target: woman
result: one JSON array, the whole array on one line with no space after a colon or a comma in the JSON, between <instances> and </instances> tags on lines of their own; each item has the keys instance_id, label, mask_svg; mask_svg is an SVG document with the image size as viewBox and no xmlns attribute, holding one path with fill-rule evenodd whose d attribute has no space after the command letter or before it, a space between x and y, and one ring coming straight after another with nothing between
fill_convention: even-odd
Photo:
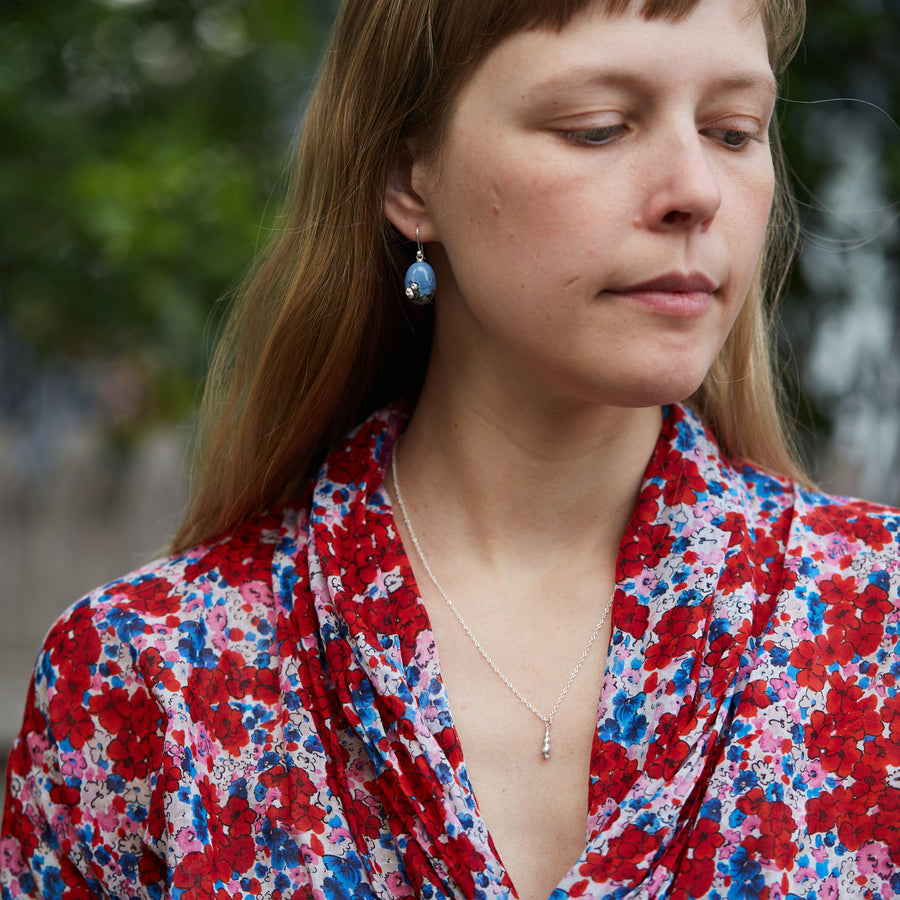
<instances>
[{"instance_id":1,"label":"woman","mask_svg":"<svg viewBox=\"0 0 900 900\"><path fill-rule=\"evenodd\" d=\"M286 229L251 280L218 355L207 402L211 425L193 503L171 557L103 588L74 607L48 635L13 757L3 839L5 896L342 897L728 897L893 896L900 891L900 700L896 692L900 513L807 492L780 432L769 370L765 294L784 276L785 200L771 120L779 73L797 44L801 3L739 0L592 0L570 3L347 0L305 125Z\"/></svg>"}]
</instances>

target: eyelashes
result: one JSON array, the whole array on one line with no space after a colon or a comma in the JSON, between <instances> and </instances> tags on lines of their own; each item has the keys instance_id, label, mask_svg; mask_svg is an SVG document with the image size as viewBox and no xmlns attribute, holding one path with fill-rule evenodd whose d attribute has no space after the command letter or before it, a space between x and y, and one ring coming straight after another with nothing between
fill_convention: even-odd
<instances>
[{"instance_id":1,"label":"eyelashes","mask_svg":"<svg viewBox=\"0 0 900 900\"><path fill-rule=\"evenodd\" d=\"M626 126L618 124L613 125L582 129L568 130L563 133L567 140L572 143L583 146L601 146L608 143L626 132Z\"/></svg>"},{"instance_id":2,"label":"eyelashes","mask_svg":"<svg viewBox=\"0 0 900 900\"><path fill-rule=\"evenodd\" d=\"M716 141L724 147L733 151L739 151L747 148L751 145L765 143L764 133L757 130L749 130L738 128L714 128L703 130L703 134Z\"/></svg>"},{"instance_id":3,"label":"eyelashes","mask_svg":"<svg viewBox=\"0 0 900 900\"><path fill-rule=\"evenodd\" d=\"M567 129L560 132L567 142L584 147L600 147L610 143L629 132L628 126L620 124L579 129ZM716 141L729 150L739 151L754 143L761 143L765 140L759 131L734 128L708 128L701 130L702 134Z\"/></svg>"}]
</instances>

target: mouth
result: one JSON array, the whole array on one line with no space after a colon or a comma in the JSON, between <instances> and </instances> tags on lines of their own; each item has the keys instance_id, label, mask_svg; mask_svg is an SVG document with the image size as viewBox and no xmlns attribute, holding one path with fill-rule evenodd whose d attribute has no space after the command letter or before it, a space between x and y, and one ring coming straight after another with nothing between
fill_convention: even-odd
<instances>
[{"instance_id":1,"label":"mouth","mask_svg":"<svg viewBox=\"0 0 900 900\"><path fill-rule=\"evenodd\" d=\"M610 291L612 293L652 292L669 293L683 293L687 294L698 293L714 293L718 288L717 283L703 272L694 272L685 274L673 272L643 282Z\"/></svg>"},{"instance_id":2,"label":"mouth","mask_svg":"<svg viewBox=\"0 0 900 900\"><path fill-rule=\"evenodd\" d=\"M720 285L703 272L682 273L672 272L638 283L620 288L610 289L605 292L617 297L632 305L638 306L652 312L669 316L686 317L700 315L712 305L714 296Z\"/></svg>"}]
</instances>

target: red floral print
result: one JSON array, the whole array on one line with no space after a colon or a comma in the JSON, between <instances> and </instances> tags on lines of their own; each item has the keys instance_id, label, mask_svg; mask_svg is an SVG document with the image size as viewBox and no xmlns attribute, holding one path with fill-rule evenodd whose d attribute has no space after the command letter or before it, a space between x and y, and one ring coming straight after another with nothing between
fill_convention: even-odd
<instances>
[{"instance_id":1,"label":"red floral print","mask_svg":"<svg viewBox=\"0 0 900 900\"><path fill-rule=\"evenodd\" d=\"M20 735L9 757L9 787L0 842L0 880L6 897L169 896L176 900L248 897L348 900L413 896L468 900L512 900L514 889L474 800L429 624L382 483L404 412L394 406L374 415L333 453L300 505L260 514L220 539L132 574L75 605L50 631L37 665ZM671 407L620 549L612 633L590 765L584 851L558 885L552 900L602 895L684 898L897 897L900 853L900 709L898 639L900 620L900 512L813 494L722 456L692 412Z\"/></svg>"}]
</instances>

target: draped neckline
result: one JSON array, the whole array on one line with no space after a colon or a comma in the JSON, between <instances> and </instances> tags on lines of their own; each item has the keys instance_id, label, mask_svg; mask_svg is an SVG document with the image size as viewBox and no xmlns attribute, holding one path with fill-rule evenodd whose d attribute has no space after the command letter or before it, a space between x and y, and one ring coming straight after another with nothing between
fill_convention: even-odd
<instances>
[{"instance_id":1,"label":"draped neckline","mask_svg":"<svg viewBox=\"0 0 900 900\"><path fill-rule=\"evenodd\" d=\"M612 889L647 890L670 867L658 864L678 851L699 811L698 804L739 698L758 596L745 558L745 502L709 436L690 411L678 406L665 408L664 423L619 551L610 643L591 760L585 850L556 889L567 894L585 880L602 882ZM419 846L413 855L432 861L423 877L446 895L505 896L513 890L477 807L442 681L432 628L396 527L384 481L393 447L406 419L406 409L396 405L370 418L322 467L312 497L308 549L309 584L326 664L341 700L343 715L366 749L398 846ZM629 862L617 865L623 844L628 846Z\"/></svg>"}]
</instances>

